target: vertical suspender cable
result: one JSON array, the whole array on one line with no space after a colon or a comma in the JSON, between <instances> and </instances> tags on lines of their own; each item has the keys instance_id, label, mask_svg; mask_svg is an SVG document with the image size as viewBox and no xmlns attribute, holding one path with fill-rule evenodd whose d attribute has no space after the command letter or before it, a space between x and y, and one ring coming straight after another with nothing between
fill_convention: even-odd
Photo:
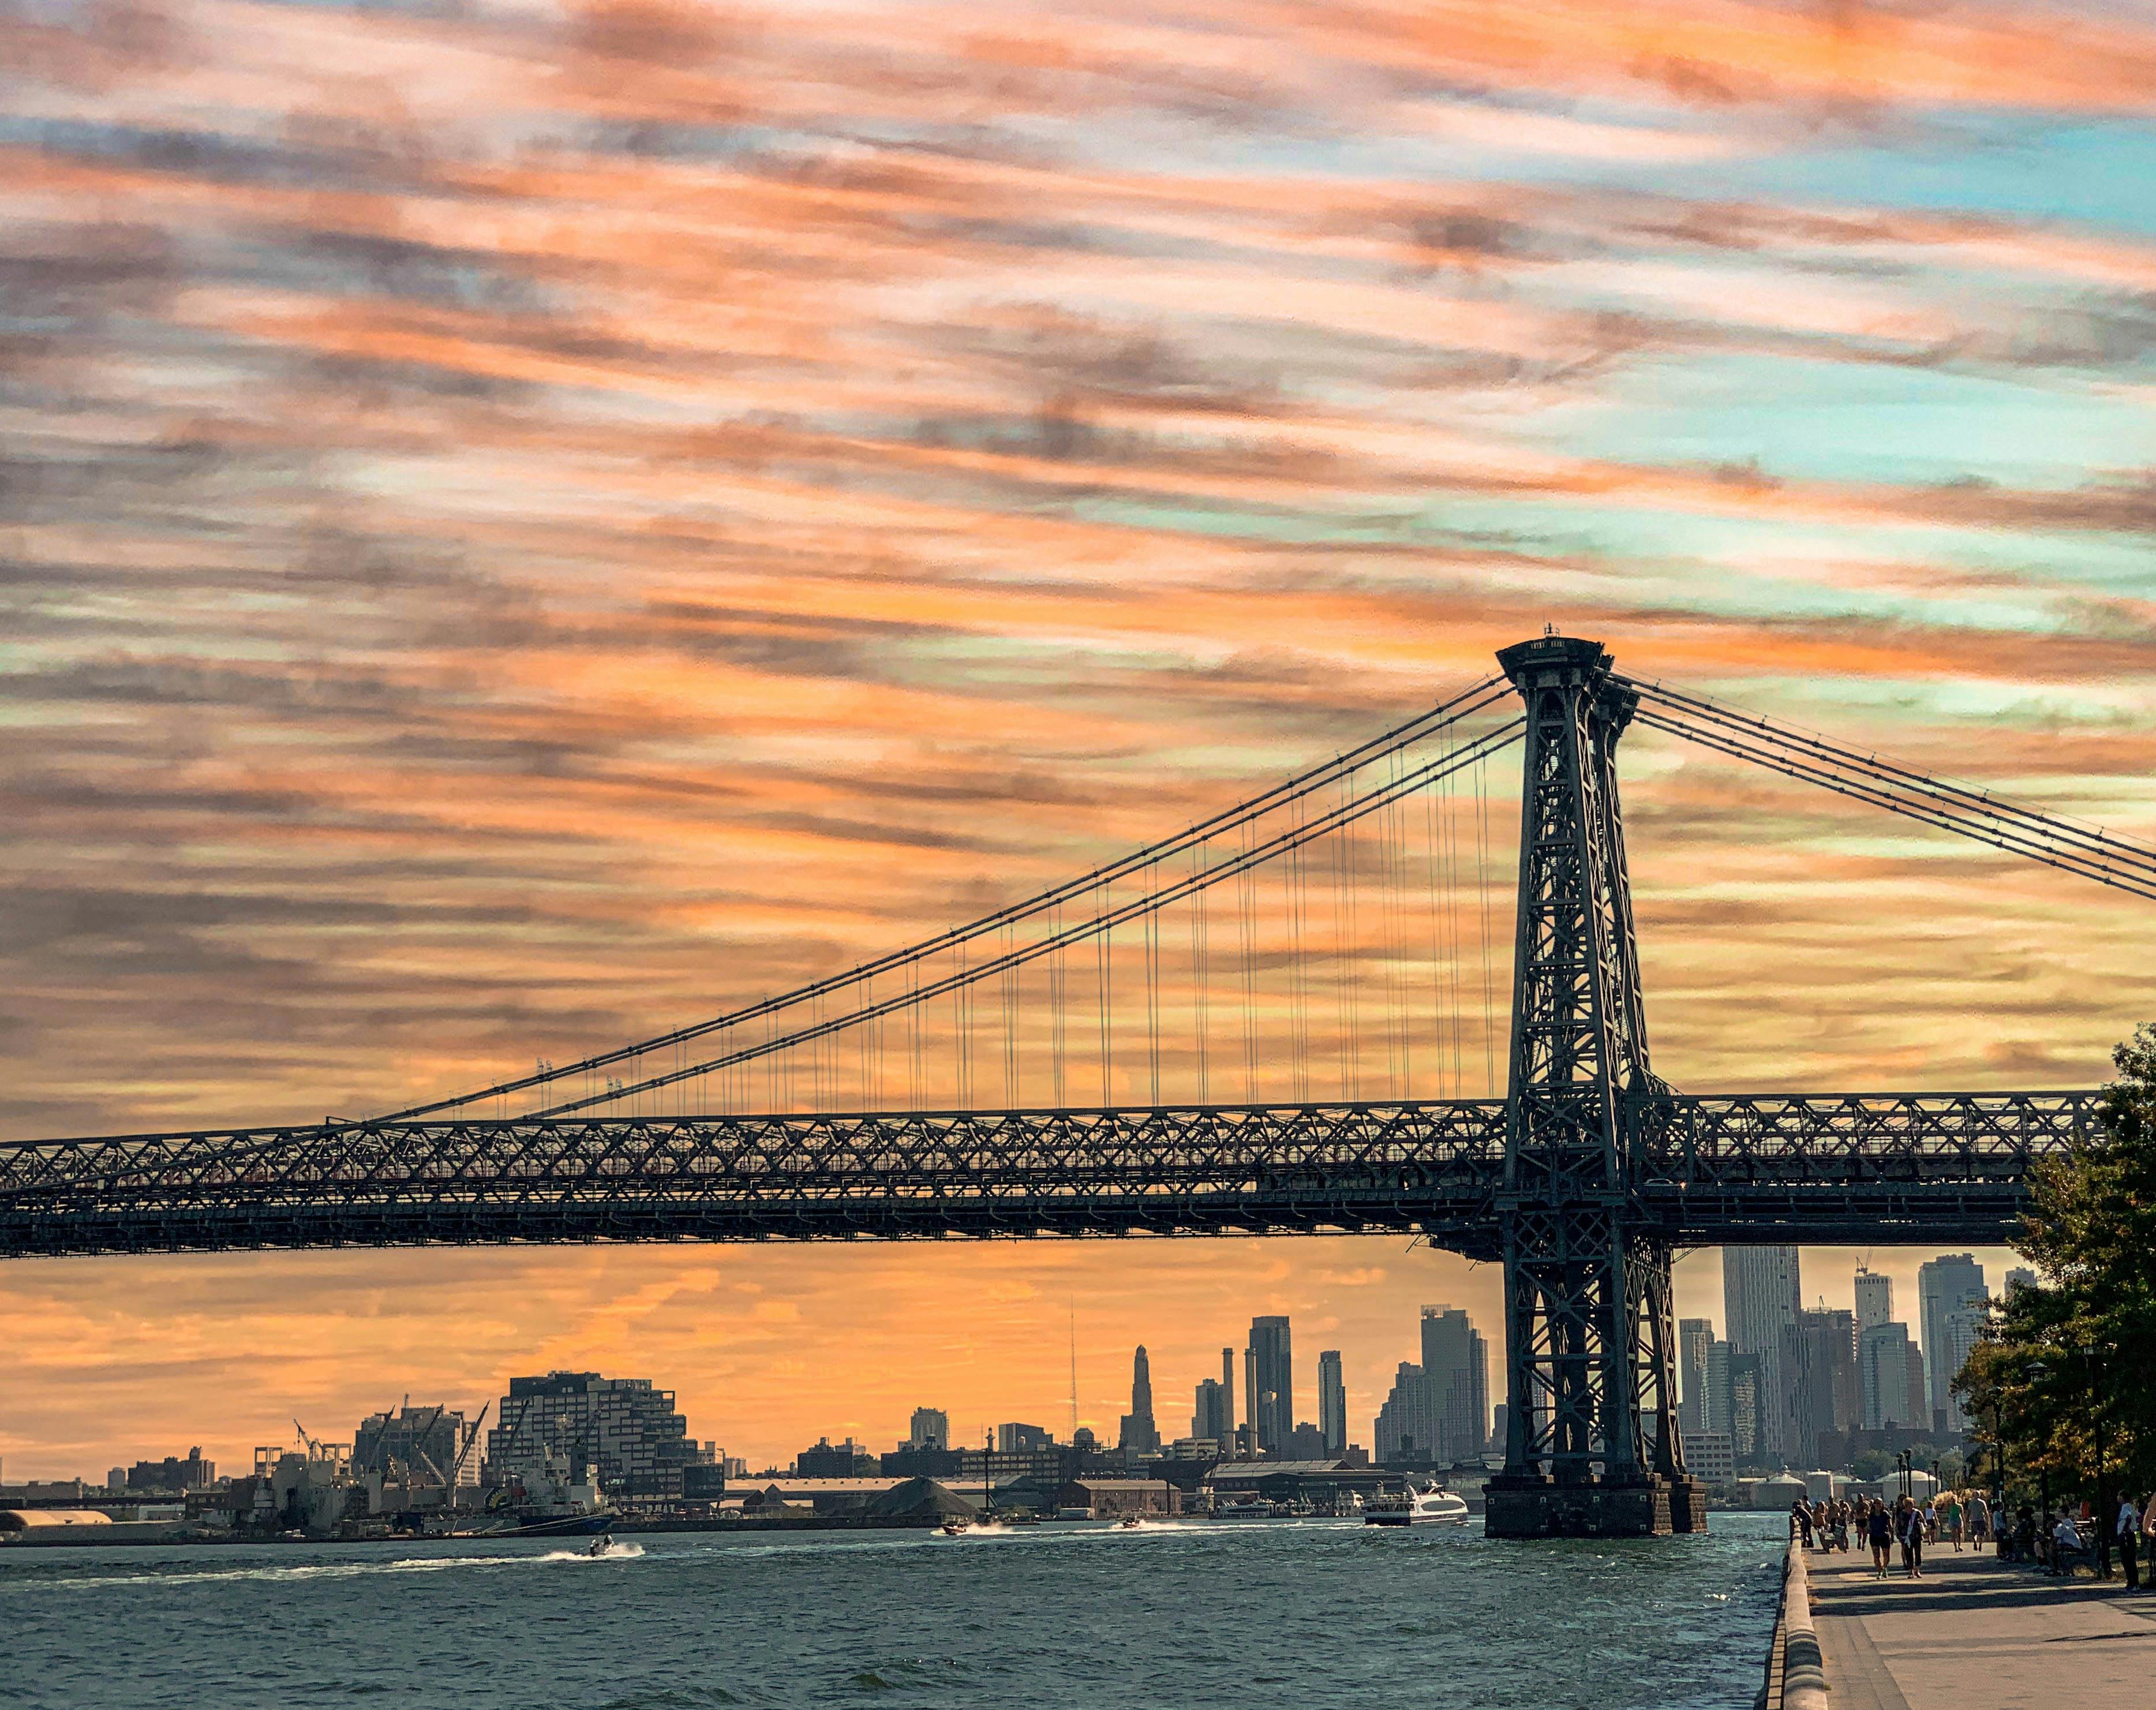
<instances>
[{"instance_id":1,"label":"vertical suspender cable","mask_svg":"<svg viewBox=\"0 0 2156 1710\"><path fill-rule=\"evenodd\" d=\"M1471 768L1476 794L1478 849L1477 866L1481 892L1483 1030L1486 1055L1486 1096L1495 1096L1498 1092L1494 1068L1494 1037L1496 1020L1491 1001L1491 948L1489 889L1489 849L1486 762L1478 757Z\"/></svg>"},{"instance_id":2,"label":"vertical suspender cable","mask_svg":"<svg viewBox=\"0 0 2156 1710\"><path fill-rule=\"evenodd\" d=\"M1206 977L1208 924L1207 902L1209 887L1201 884L1192 895L1192 961L1193 999L1196 1060L1197 1101L1201 1107L1209 1102L1209 1081L1208 1053L1208 996ZM1194 855L1194 864L1201 880L1207 868L1205 858L1210 845L1202 843Z\"/></svg>"},{"instance_id":3,"label":"vertical suspender cable","mask_svg":"<svg viewBox=\"0 0 2156 1710\"><path fill-rule=\"evenodd\" d=\"M1444 985L1448 977L1456 979L1456 971L1449 975L1441 952L1442 911L1440 885L1441 839L1439 825L1437 792L1425 786L1423 792L1425 827L1424 870L1430 946L1431 1019L1435 1044L1435 1072L1439 1096L1459 1096L1456 1084L1448 1088L1445 1079L1445 1041L1444 1036Z\"/></svg>"},{"instance_id":4,"label":"vertical suspender cable","mask_svg":"<svg viewBox=\"0 0 2156 1710\"><path fill-rule=\"evenodd\" d=\"M1067 950L1059 947L1052 954L1050 967L1053 1045L1052 1083L1054 1107L1060 1111L1067 1106L1066 1055L1067 1033L1066 1008L1068 967ZM1059 941L1062 936L1063 907L1060 900L1053 908L1050 931Z\"/></svg>"},{"instance_id":5,"label":"vertical suspender cable","mask_svg":"<svg viewBox=\"0 0 2156 1710\"><path fill-rule=\"evenodd\" d=\"M1150 1079L1150 1107L1157 1108L1162 1105L1159 1009L1159 948L1160 910L1156 907L1147 909L1143 917L1146 999ZM1148 863L1145 882L1149 895L1158 892L1157 868Z\"/></svg>"},{"instance_id":6,"label":"vertical suspender cable","mask_svg":"<svg viewBox=\"0 0 2156 1710\"><path fill-rule=\"evenodd\" d=\"M1237 874L1239 937L1243 1001L1241 1008L1245 1103L1255 1104L1258 1101L1254 940L1255 929L1255 873L1246 865ZM1238 828L1239 853L1246 857L1254 829L1247 821Z\"/></svg>"},{"instance_id":7,"label":"vertical suspender cable","mask_svg":"<svg viewBox=\"0 0 2156 1710\"><path fill-rule=\"evenodd\" d=\"M1104 926L1095 939L1096 949L1096 989L1099 1004L1100 1058L1102 1109L1112 1107L1112 1037L1111 999L1112 925ZM1096 891L1096 918L1108 912L1105 885Z\"/></svg>"}]
</instances>

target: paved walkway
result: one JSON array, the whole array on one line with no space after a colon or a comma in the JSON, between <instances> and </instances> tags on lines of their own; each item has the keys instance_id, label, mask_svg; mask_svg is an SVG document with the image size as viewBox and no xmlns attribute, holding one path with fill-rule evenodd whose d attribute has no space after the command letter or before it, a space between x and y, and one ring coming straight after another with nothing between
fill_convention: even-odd
<instances>
[{"instance_id":1,"label":"paved walkway","mask_svg":"<svg viewBox=\"0 0 2156 1710\"><path fill-rule=\"evenodd\" d=\"M1873 1579L1868 1555L1812 1553L1808 1560L1813 1610L1835 1710L2077 1710L2084 1704L2148 1705L2156 1701L2156 1593L2125 1594L2122 1577L2102 1586L2087 1579L2064 1583L1998 1562L1989 1549L1956 1555L1949 1545L1943 1554L1928 1552L1922 1580Z\"/></svg>"}]
</instances>

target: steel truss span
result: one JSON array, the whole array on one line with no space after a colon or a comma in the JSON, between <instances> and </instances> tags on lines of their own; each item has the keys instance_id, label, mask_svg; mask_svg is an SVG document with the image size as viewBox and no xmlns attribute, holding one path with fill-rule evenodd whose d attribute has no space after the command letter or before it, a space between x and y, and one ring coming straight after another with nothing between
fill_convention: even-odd
<instances>
[{"instance_id":1,"label":"steel truss span","mask_svg":"<svg viewBox=\"0 0 2156 1710\"><path fill-rule=\"evenodd\" d=\"M1480 1259L1501 1258L1507 1103L1489 1101L1179 1109L403 1122L104 1138L0 1146L0 1257L445 1244L1383 1232L1414 1235ZM1643 1231L1669 1245L1893 1240L1897 1227L1938 1241L2003 1240L2024 1208L2030 1164L2063 1150L2097 1122L2093 1091L2007 1094L1661 1096L1640 1107L1634 1198Z\"/></svg>"}]
</instances>

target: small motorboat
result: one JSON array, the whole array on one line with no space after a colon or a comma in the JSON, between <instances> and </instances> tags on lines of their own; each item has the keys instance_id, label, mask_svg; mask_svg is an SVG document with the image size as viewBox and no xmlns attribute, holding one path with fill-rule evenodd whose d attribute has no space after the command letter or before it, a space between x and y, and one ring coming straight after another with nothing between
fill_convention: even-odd
<instances>
[{"instance_id":1,"label":"small motorboat","mask_svg":"<svg viewBox=\"0 0 2156 1710\"><path fill-rule=\"evenodd\" d=\"M586 1552L588 1557L595 1559L608 1556L615 1551L615 1544L610 1534L603 1533L594 1538Z\"/></svg>"},{"instance_id":2,"label":"small motorboat","mask_svg":"<svg viewBox=\"0 0 2156 1710\"><path fill-rule=\"evenodd\" d=\"M1133 1514L1124 1517L1119 1523L1119 1529L1139 1529L1142 1524L1139 1516Z\"/></svg>"},{"instance_id":3,"label":"small motorboat","mask_svg":"<svg viewBox=\"0 0 2156 1710\"><path fill-rule=\"evenodd\" d=\"M964 1535L968 1529L969 1523L966 1519L954 1516L943 1520L939 1528L941 1535L948 1538L954 1538Z\"/></svg>"}]
</instances>

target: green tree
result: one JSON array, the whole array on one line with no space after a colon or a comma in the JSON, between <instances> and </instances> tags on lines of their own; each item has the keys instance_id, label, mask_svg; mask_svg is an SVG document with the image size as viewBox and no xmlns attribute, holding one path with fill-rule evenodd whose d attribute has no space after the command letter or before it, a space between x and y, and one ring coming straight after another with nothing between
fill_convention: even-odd
<instances>
[{"instance_id":1,"label":"green tree","mask_svg":"<svg viewBox=\"0 0 2156 1710\"><path fill-rule=\"evenodd\" d=\"M2048 1472L2055 1493L2097 1496L2102 1446L2102 1486L2108 1492L2128 1484L2139 1494L2156 1483L2156 1026L2144 1025L2112 1054L2118 1076L2101 1094L2099 1128L2076 1142L2066 1156L2038 1167L2019 1247L2038 1264L2045 1280L2039 1286L2018 1288L1994 1309L1990 1331L1955 1383L1982 1433L2000 1430L2017 1482Z\"/></svg>"}]
</instances>

